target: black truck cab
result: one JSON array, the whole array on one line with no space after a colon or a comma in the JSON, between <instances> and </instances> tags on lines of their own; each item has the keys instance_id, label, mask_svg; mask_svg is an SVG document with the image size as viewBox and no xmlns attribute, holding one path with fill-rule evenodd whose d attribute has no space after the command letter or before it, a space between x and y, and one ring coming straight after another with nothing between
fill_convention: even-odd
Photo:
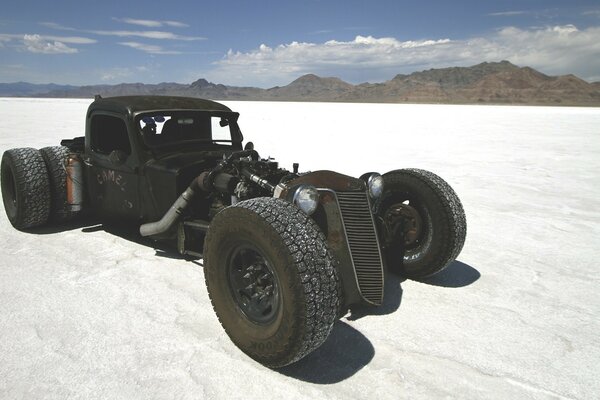
<instances>
[{"instance_id":1,"label":"black truck cab","mask_svg":"<svg viewBox=\"0 0 600 400\"><path fill-rule=\"evenodd\" d=\"M242 135L237 122L238 114L221 104L208 100L172 97L124 96L103 99L99 97L89 106L86 119L85 150L83 156L88 201L95 213L104 218L136 220L142 222L159 219L196 176L215 165L223 156L242 149Z\"/></svg>"}]
</instances>

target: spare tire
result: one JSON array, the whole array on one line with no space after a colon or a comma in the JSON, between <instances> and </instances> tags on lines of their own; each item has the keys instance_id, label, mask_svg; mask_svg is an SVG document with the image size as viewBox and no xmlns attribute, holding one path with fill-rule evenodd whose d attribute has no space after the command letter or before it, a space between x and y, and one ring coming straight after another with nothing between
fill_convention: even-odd
<instances>
[{"instance_id":1,"label":"spare tire","mask_svg":"<svg viewBox=\"0 0 600 400\"><path fill-rule=\"evenodd\" d=\"M219 212L212 221L204 245L204 273L210 299L219 321L233 342L250 357L269 367L281 367L299 360L320 346L327 338L337 317L341 301L341 287L335 263L324 236L314 221L295 206L283 200L274 198L257 198L238 203Z\"/></svg>"},{"instance_id":2,"label":"spare tire","mask_svg":"<svg viewBox=\"0 0 600 400\"><path fill-rule=\"evenodd\" d=\"M49 174L50 184L51 206L50 218L52 222L60 223L69 221L77 215L79 211L73 211L67 200L67 176L65 164L66 159L69 152L69 148L62 146L53 146L40 149L40 152L45 162Z\"/></svg>"},{"instance_id":3,"label":"spare tire","mask_svg":"<svg viewBox=\"0 0 600 400\"><path fill-rule=\"evenodd\" d=\"M422 279L440 272L458 256L464 244L466 236L466 219L462 204L455 192L443 179L431 172L418 169L400 169L384 174L384 191L378 205L378 217L383 244L383 251L388 267L409 278Z\"/></svg>"},{"instance_id":4,"label":"spare tire","mask_svg":"<svg viewBox=\"0 0 600 400\"><path fill-rule=\"evenodd\" d=\"M5 151L2 158L0 168L2 197L7 216L12 225L18 229L25 229L45 224L50 216L50 184L47 169L41 154L37 149L29 148L18 148Z\"/></svg>"}]
</instances>

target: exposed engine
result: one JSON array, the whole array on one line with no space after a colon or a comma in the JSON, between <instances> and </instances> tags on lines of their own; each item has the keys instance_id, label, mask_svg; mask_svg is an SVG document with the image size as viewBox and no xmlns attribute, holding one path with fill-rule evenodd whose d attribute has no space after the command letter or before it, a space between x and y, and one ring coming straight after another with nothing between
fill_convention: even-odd
<instances>
[{"instance_id":1,"label":"exposed engine","mask_svg":"<svg viewBox=\"0 0 600 400\"><path fill-rule=\"evenodd\" d=\"M240 201L258 197L278 195L285 186L285 182L298 177L297 170L297 164L294 165L295 174L279 167L278 163L271 159L261 159L255 150L245 150L230 154L228 157L224 157L212 170L206 171L193 180L189 187L184 191L161 220L140 226L140 231L143 236L152 236L168 231L184 212L190 202L197 194L202 193L212 199L208 213L209 221L223 208Z\"/></svg>"},{"instance_id":2,"label":"exposed engine","mask_svg":"<svg viewBox=\"0 0 600 400\"><path fill-rule=\"evenodd\" d=\"M277 186L297 177L298 173L291 173L285 169L279 168L279 163L271 159L260 159L257 152L253 150L238 151L225 158L213 169L200 175L199 179L200 188L205 192L221 194L222 203L226 204L262 196L272 196ZM231 196L228 202L222 196Z\"/></svg>"}]
</instances>

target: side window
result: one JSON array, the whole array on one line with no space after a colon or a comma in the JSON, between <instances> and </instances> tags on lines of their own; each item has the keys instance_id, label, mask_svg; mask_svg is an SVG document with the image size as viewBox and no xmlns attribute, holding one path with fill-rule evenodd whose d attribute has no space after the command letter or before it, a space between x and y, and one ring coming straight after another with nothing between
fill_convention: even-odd
<instances>
[{"instance_id":1,"label":"side window","mask_svg":"<svg viewBox=\"0 0 600 400\"><path fill-rule=\"evenodd\" d=\"M218 117L212 117L211 120L212 140L219 141L231 141L231 134L229 125L227 121ZM227 125L224 124L227 123Z\"/></svg>"},{"instance_id":2,"label":"side window","mask_svg":"<svg viewBox=\"0 0 600 400\"><path fill-rule=\"evenodd\" d=\"M131 147L128 136L126 124L123 120L117 117L106 115L93 115L91 122L91 146L93 151L103 154L109 154L115 150L121 150L127 155L131 154Z\"/></svg>"}]
</instances>

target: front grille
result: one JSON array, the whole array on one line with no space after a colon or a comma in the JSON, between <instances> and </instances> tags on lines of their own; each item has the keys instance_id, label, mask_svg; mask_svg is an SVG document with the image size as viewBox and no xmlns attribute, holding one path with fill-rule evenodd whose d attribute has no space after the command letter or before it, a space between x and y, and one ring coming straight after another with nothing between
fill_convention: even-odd
<instances>
[{"instance_id":1,"label":"front grille","mask_svg":"<svg viewBox=\"0 0 600 400\"><path fill-rule=\"evenodd\" d=\"M381 305L383 300L383 274L382 261L376 232L366 192L336 192L337 197L346 233L347 239L355 269L359 287L362 295L366 300L376 305Z\"/></svg>"}]
</instances>

